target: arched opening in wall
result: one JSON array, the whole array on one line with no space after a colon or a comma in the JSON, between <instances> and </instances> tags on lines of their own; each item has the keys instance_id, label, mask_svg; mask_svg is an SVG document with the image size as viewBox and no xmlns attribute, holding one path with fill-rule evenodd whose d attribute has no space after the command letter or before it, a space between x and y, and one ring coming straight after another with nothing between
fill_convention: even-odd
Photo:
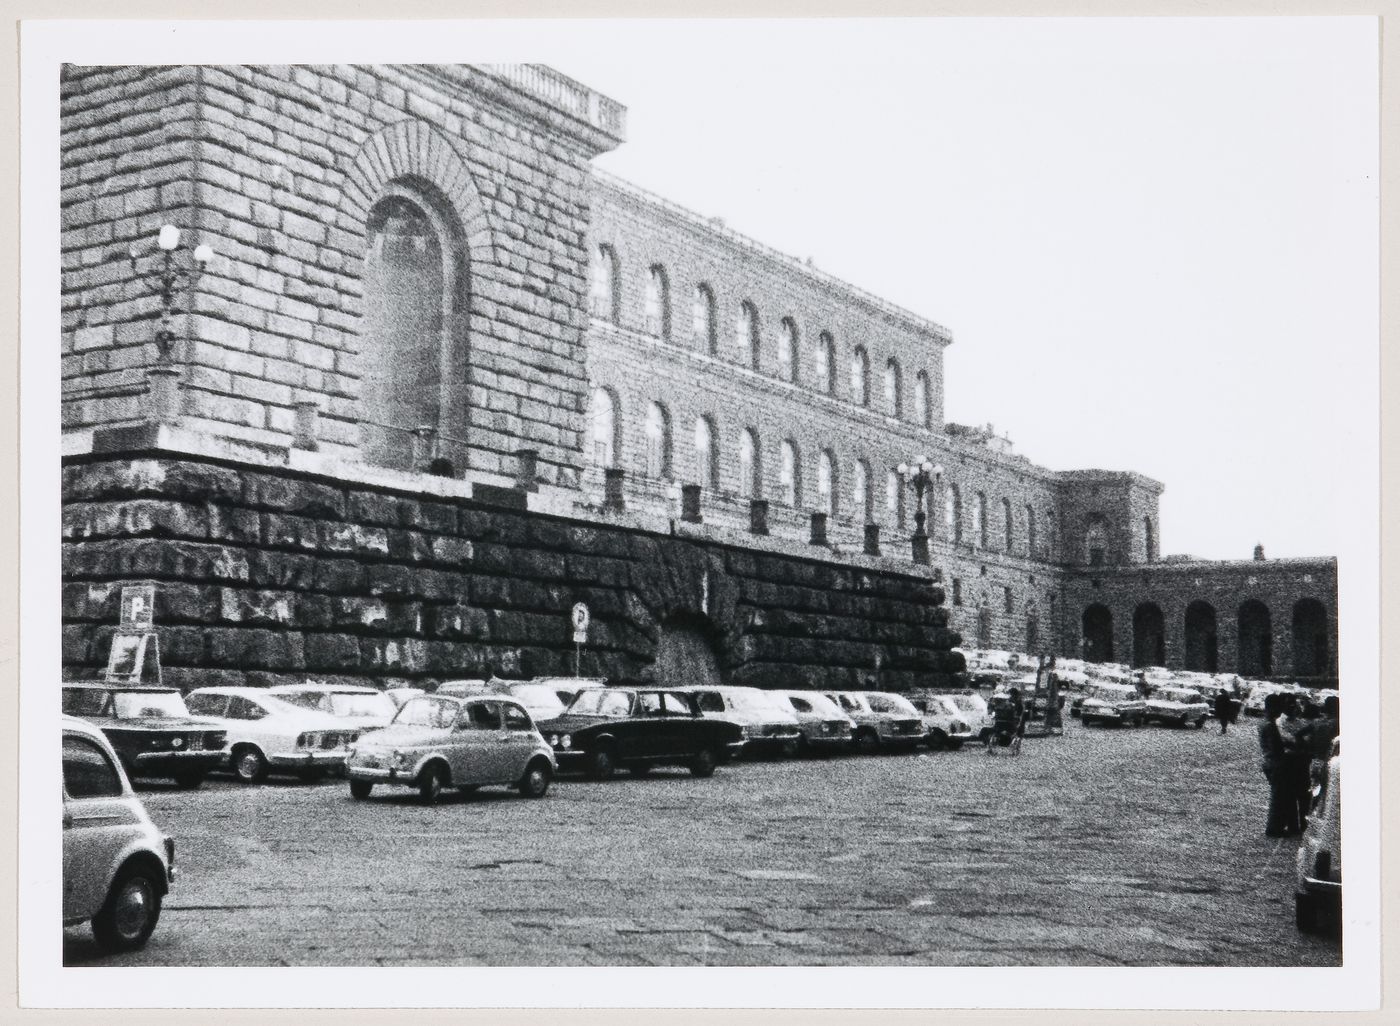
<instances>
[{"instance_id":1,"label":"arched opening in wall","mask_svg":"<svg viewBox=\"0 0 1400 1026\"><path fill-rule=\"evenodd\" d=\"M617 465L620 446L620 426L617 397L609 388L595 387L591 398L589 424L589 451L594 464L600 467L609 468Z\"/></svg>"},{"instance_id":2,"label":"arched opening in wall","mask_svg":"<svg viewBox=\"0 0 1400 1026\"><path fill-rule=\"evenodd\" d=\"M1244 676L1258 677L1271 675L1272 671L1272 631L1270 610L1261 601L1251 599L1241 604L1238 610L1238 663L1237 672Z\"/></svg>"},{"instance_id":3,"label":"arched opening in wall","mask_svg":"<svg viewBox=\"0 0 1400 1026\"><path fill-rule=\"evenodd\" d=\"M645 424L646 446L646 472L650 478L670 478L672 474L672 450L671 421L669 413L661 403L653 402L649 405Z\"/></svg>"},{"instance_id":4,"label":"arched opening in wall","mask_svg":"<svg viewBox=\"0 0 1400 1026\"><path fill-rule=\"evenodd\" d=\"M1133 620L1133 667L1153 666L1158 667L1165 665L1165 634L1163 613L1159 606L1154 603L1142 603L1135 608Z\"/></svg>"},{"instance_id":5,"label":"arched opening in wall","mask_svg":"<svg viewBox=\"0 0 1400 1026\"><path fill-rule=\"evenodd\" d=\"M757 438L753 430L747 428L740 432L738 457L739 463L738 472L740 496L744 498L757 498L761 496L761 471Z\"/></svg>"},{"instance_id":6,"label":"arched opening in wall","mask_svg":"<svg viewBox=\"0 0 1400 1026\"><path fill-rule=\"evenodd\" d=\"M1218 672L1217 617L1215 608L1207 602L1197 600L1191 602L1186 609L1184 627L1184 664L1186 670L1213 673Z\"/></svg>"},{"instance_id":7,"label":"arched opening in wall","mask_svg":"<svg viewBox=\"0 0 1400 1026\"><path fill-rule=\"evenodd\" d=\"M1292 644L1295 676L1319 676L1329 674L1331 662L1329 625L1326 610L1322 603L1316 599L1306 598L1295 603L1292 612Z\"/></svg>"},{"instance_id":8,"label":"arched opening in wall","mask_svg":"<svg viewBox=\"0 0 1400 1026\"><path fill-rule=\"evenodd\" d=\"M977 624L978 640L978 648L989 649L992 645L992 611L984 598L979 608Z\"/></svg>"},{"instance_id":9,"label":"arched opening in wall","mask_svg":"<svg viewBox=\"0 0 1400 1026\"><path fill-rule=\"evenodd\" d=\"M437 450L424 454L427 460L445 458L460 466L466 465L467 408L466 397L468 270L460 229L446 202L430 191L399 182L387 187L385 196L371 208L366 226L367 245L363 275L363 313L360 332L361 394L361 449L366 463L406 469L414 468L415 432L424 427L436 432Z\"/></svg>"},{"instance_id":10,"label":"arched opening in wall","mask_svg":"<svg viewBox=\"0 0 1400 1026\"><path fill-rule=\"evenodd\" d=\"M649 674L656 682L668 686L715 686L723 683L714 638L713 627L707 619L697 616L679 616L663 622L660 628L655 659Z\"/></svg>"},{"instance_id":11,"label":"arched opening in wall","mask_svg":"<svg viewBox=\"0 0 1400 1026\"><path fill-rule=\"evenodd\" d=\"M1087 607L1082 616L1082 639L1083 659L1088 662L1100 663L1113 661L1113 624L1111 611L1103 604L1095 603Z\"/></svg>"}]
</instances>

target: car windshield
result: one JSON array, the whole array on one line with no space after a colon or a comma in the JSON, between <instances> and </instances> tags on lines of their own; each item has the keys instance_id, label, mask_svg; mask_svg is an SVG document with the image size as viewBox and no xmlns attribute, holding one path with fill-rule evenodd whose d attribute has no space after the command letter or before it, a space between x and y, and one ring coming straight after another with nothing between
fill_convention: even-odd
<instances>
[{"instance_id":1,"label":"car windshield","mask_svg":"<svg viewBox=\"0 0 1400 1026\"><path fill-rule=\"evenodd\" d=\"M388 718L394 716L394 708L391 699L381 693L336 692L329 695L329 710L333 715L351 717L379 717Z\"/></svg>"},{"instance_id":2,"label":"car windshield","mask_svg":"<svg viewBox=\"0 0 1400 1026\"><path fill-rule=\"evenodd\" d=\"M794 700L793 704L796 705L796 701L801 701L808 704L812 713L827 717L841 717L845 714L832 700L821 694L814 692L805 692L798 696L789 696Z\"/></svg>"},{"instance_id":3,"label":"car windshield","mask_svg":"<svg viewBox=\"0 0 1400 1026\"><path fill-rule=\"evenodd\" d=\"M845 693L837 693L831 696L845 711L858 713L865 711L861 699L857 696Z\"/></svg>"},{"instance_id":4,"label":"car windshield","mask_svg":"<svg viewBox=\"0 0 1400 1026\"><path fill-rule=\"evenodd\" d=\"M393 721L394 725L409 726L417 726L441 729L450 729L460 712L460 704L452 700L427 697L418 697L410 700L399 710Z\"/></svg>"},{"instance_id":5,"label":"car windshield","mask_svg":"<svg viewBox=\"0 0 1400 1026\"><path fill-rule=\"evenodd\" d=\"M508 693L519 700L532 714L540 717L547 718L560 714L564 709L564 704L558 697L553 688L545 685L533 684L518 684L508 687Z\"/></svg>"},{"instance_id":6,"label":"car windshield","mask_svg":"<svg viewBox=\"0 0 1400 1026\"><path fill-rule=\"evenodd\" d=\"M744 690L736 690L727 693L733 708L756 712L773 712L774 706L767 696L760 692Z\"/></svg>"},{"instance_id":7,"label":"car windshield","mask_svg":"<svg viewBox=\"0 0 1400 1026\"><path fill-rule=\"evenodd\" d=\"M115 716L120 719L143 717L185 717L189 715L182 696L177 692L148 692L134 691L126 692L118 691L113 694Z\"/></svg>"},{"instance_id":8,"label":"car windshield","mask_svg":"<svg viewBox=\"0 0 1400 1026\"><path fill-rule=\"evenodd\" d=\"M634 697L630 692L607 689L590 689L579 694L567 710L568 714L603 716L625 716L630 714Z\"/></svg>"},{"instance_id":9,"label":"car windshield","mask_svg":"<svg viewBox=\"0 0 1400 1026\"><path fill-rule=\"evenodd\" d=\"M979 696L974 694L958 695L950 696L950 700L959 711L979 715L985 714L988 708L986 702Z\"/></svg>"},{"instance_id":10,"label":"car windshield","mask_svg":"<svg viewBox=\"0 0 1400 1026\"><path fill-rule=\"evenodd\" d=\"M909 716L917 715L917 710L903 697L891 694L872 694L867 696L867 701L873 711L877 712Z\"/></svg>"}]
</instances>

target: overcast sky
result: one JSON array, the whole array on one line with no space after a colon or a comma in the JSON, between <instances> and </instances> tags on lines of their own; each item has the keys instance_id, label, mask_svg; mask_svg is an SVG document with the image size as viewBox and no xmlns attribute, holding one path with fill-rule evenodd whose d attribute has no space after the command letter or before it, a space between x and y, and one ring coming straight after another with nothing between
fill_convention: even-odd
<instances>
[{"instance_id":1,"label":"overcast sky","mask_svg":"<svg viewBox=\"0 0 1400 1026\"><path fill-rule=\"evenodd\" d=\"M1009 432L1017 450L1049 468L1133 469L1162 481L1161 550L1214 558L1247 558L1257 541L1273 556L1336 554L1347 532L1359 475L1375 477L1374 461L1348 460L1349 441L1376 431L1376 79L1374 22L1366 19L948 20L898 23L768 22L630 26L619 48L600 54L579 46L549 62L629 107L628 142L596 164L816 265L953 329L946 369L946 419Z\"/></svg>"}]
</instances>

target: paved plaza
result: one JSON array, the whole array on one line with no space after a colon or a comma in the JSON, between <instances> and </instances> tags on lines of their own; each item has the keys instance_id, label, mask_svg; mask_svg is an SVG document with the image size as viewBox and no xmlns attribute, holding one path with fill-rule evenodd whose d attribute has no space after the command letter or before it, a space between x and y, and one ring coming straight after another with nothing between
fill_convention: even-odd
<instances>
[{"instance_id":1,"label":"paved plaza","mask_svg":"<svg viewBox=\"0 0 1400 1026\"><path fill-rule=\"evenodd\" d=\"M1338 942L1297 934L1292 915L1293 843L1263 837L1265 791L1252 722L1235 731L1084 728L1072 720L1064 737L1027 740L1021 757L963 752L731 764L706 781L678 771L600 782L564 778L539 802L497 789L424 807L413 793L377 790L368 802L352 801L345 783L243 785L215 778L193 794L153 784L141 793L154 819L177 839L179 877L147 949L115 958L99 955L85 927L65 931L65 963L100 965L1105 965L1324 966L1341 964Z\"/></svg>"}]
</instances>

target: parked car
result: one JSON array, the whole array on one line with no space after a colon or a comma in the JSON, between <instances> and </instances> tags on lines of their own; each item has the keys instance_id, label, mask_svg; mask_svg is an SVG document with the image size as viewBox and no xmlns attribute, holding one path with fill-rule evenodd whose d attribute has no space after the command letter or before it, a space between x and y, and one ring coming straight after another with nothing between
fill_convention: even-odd
<instances>
[{"instance_id":1,"label":"parked car","mask_svg":"<svg viewBox=\"0 0 1400 1026\"><path fill-rule=\"evenodd\" d=\"M1328 763L1327 771L1313 805L1296 859L1295 921L1299 931L1316 932L1324 928L1339 929L1342 897L1342 867L1340 822L1341 760L1339 743L1334 743L1334 755Z\"/></svg>"},{"instance_id":2,"label":"parked car","mask_svg":"<svg viewBox=\"0 0 1400 1026\"><path fill-rule=\"evenodd\" d=\"M360 727L347 727L342 719L286 701L261 688L229 686L196 689L185 697L190 711L218 723L227 733L227 767L244 783L260 783L271 772L292 774L304 779L316 779L331 771L342 771L349 745L361 734Z\"/></svg>"},{"instance_id":3,"label":"parked car","mask_svg":"<svg viewBox=\"0 0 1400 1026\"><path fill-rule=\"evenodd\" d=\"M388 726L398 710L385 692L373 688L351 685L333 685L318 683L283 685L268 689L268 693L291 703L308 709L317 710L340 719L347 725L367 730Z\"/></svg>"},{"instance_id":4,"label":"parked car","mask_svg":"<svg viewBox=\"0 0 1400 1026\"><path fill-rule=\"evenodd\" d=\"M974 730L950 696L926 691L908 694L907 699L919 713L923 721L925 742L932 751L945 748L957 750L969 739L974 736Z\"/></svg>"},{"instance_id":5,"label":"parked car","mask_svg":"<svg viewBox=\"0 0 1400 1026\"><path fill-rule=\"evenodd\" d=\"M684 691L655 688L591 688L581 691L562 716L539 725L555 754L561 770L582 770L598 780L612 777L619 766L625 766L635 775L644 775L656 765L685 765L695 777L708 777L744 739L738 724L704 717L692 695Z\"/></svg>"},{"instance_id":6,"label":"parked car","mask_svg":"<svg viewBox=\"0 0 1400 1026\"><path fill-rule=\"evenodd\" d=\"M62 712L82 718L103 731L130 778L171 778L183 789L198 789L209 771L224 764L226 732L213 722L191 716L180 693L172 688L144 685L94 683L65 683L62 690Z\"/></svg>"},{"instance_id":7,"label":"parked car","mask_svg":"<svg viewBox=\"0 0 1400 1026\"><path fill-rule=\"evenodd\" d=\"M1145 721L1184 727L1189 724L1199 729L1212 714L1211 706L1200 693L1186 688L1163 686L1156 686L1146 701Z\"/></svg>"},{"instance_id":8,"label":"parked car","mask_svg":"<svg viewBox=\"0 0 1400 1026\"><path fill-rule=\"evenodd\" d=\"M733 722L741 727L742 743L733 755L782 754L790 757L798 754L801 737L798 718L787 703L779 704L769 693L756 688L737 686L697 686L680 689L692 694L700 711L705 717Z\"/></svg>"},{"instance_id":9,"label":"parked car","mask_svg":"<svg viewBox=\"0 0 1400 1026\"><path fill-rule=\"evenodd\" d=\"M964 720L968 722L975 737L984 741L991 731L993 719L988 703L981 695L970 691L952 692L946 696L960 712Z\"/></svg>"},{"instance_id":10,"label":"parked car","mask_svg":"<svg viewBox=\"0 0 1400 1026\"><path fill-rule=\"evenodd\" d=\"M157 925L163 900L175 876L175 842L156 827L132 789L115 750L101 730L78 718L62 717L63 796L63 923L66 928L88 921L99 947L112 952L138 949L144 945Z\"/></svg>"},{"instance_id":11,"label":"parked car","mask_svg":"<svg viewBox=\"0 0 1400 1026\"><path fill-rule=\"evenodd\" d=\"M856 750L866 753L878 751L882 746L913 747L924 739L922 720L917 710L900 696L882 692L837 691L825 692L856 724L853 734L853 743Z\"/></svg>"},{"instance_id":12,"label":"parked car","mask_svg":"<svg viewBox=\"0 0 1400 1026\"><path fill-rule=\"evenodd\" d=\"M487 694L492 691L486 679L460 679L441 682L433 693L438 695L451 696L467 696Z\"/></svg>"},{"instance_id":13,"label":"parked car","mask_svg":"<svg viewBox=\"0 0 1400 1026\"><path fill-rule=\"evenodd\" d=\"M494 693L509 695L521 703L536 722L555 718L563 713L567 703L561 700L554 687L547 683L543 683L532 680L514 680L494 678L487 683Z\"/></svg>"},{"instance_id":14,"label":"parked car","mask_svg":"<svg viewBox=\"0 0 1400 1026\"><path fill-rule=\"evenodd\" d=\"M799 739L799 754L829 754L850 748L855 723L838 705L825 695L815 691L795 690L771 691L773 697L791 708L798 721Z\"/></svg>"},{"instance_id":15,"label":"parked car","mask_svg":"<svg viewBox=\"0 0 1400 1026\"><path fill-rule=\"evenodd\" d=\"M605 678L576 677L537 677L532 679L533 683L544 685L553 689L560 700L566 707L581 691L606 686L607 682Z\"/></svg>"},{"instance_id":16,"label":"parked car","mask_svg":"<svg viewBox=\"0 0 1400 1026\"><path fill-rule=\"evenodd\" d=\"M1080 720L1086 726L1092 723L1115 723L1125 725L1139 726L1145 721L1147 705L1137 688L1130 685L1112 683L1105 681L1096 681L1087 689L1080 707Z\"/></svg>"},{"instance_id":17,"label":"parked car","mask_svg":"<svg viewBox=\"0 0 1400 1026\"><path fill-rule=\"evenodd\" d=\"M410 700L398 712L388 727L363 734L352 746L345 765L353 798L367 799L376 784L391 784L415 788L426 803L434 803L446 787L470 791L484 785L514 786L524 797L539 798L546 795L557 765L551 751L522 704L503 696L461 697L431 695Z\"/></svg>"},{"instance_id":18,"label":"parked car","mask_svg":"<svg viewBox=\"0 0 1400 1026\"><path fill-rule=\"evenodd\" d=\"M427 694L423 689L412 687L387 688L384 693L393 702L396 709L401 708L408 700Z\"/></svg>"}]
</instances>

